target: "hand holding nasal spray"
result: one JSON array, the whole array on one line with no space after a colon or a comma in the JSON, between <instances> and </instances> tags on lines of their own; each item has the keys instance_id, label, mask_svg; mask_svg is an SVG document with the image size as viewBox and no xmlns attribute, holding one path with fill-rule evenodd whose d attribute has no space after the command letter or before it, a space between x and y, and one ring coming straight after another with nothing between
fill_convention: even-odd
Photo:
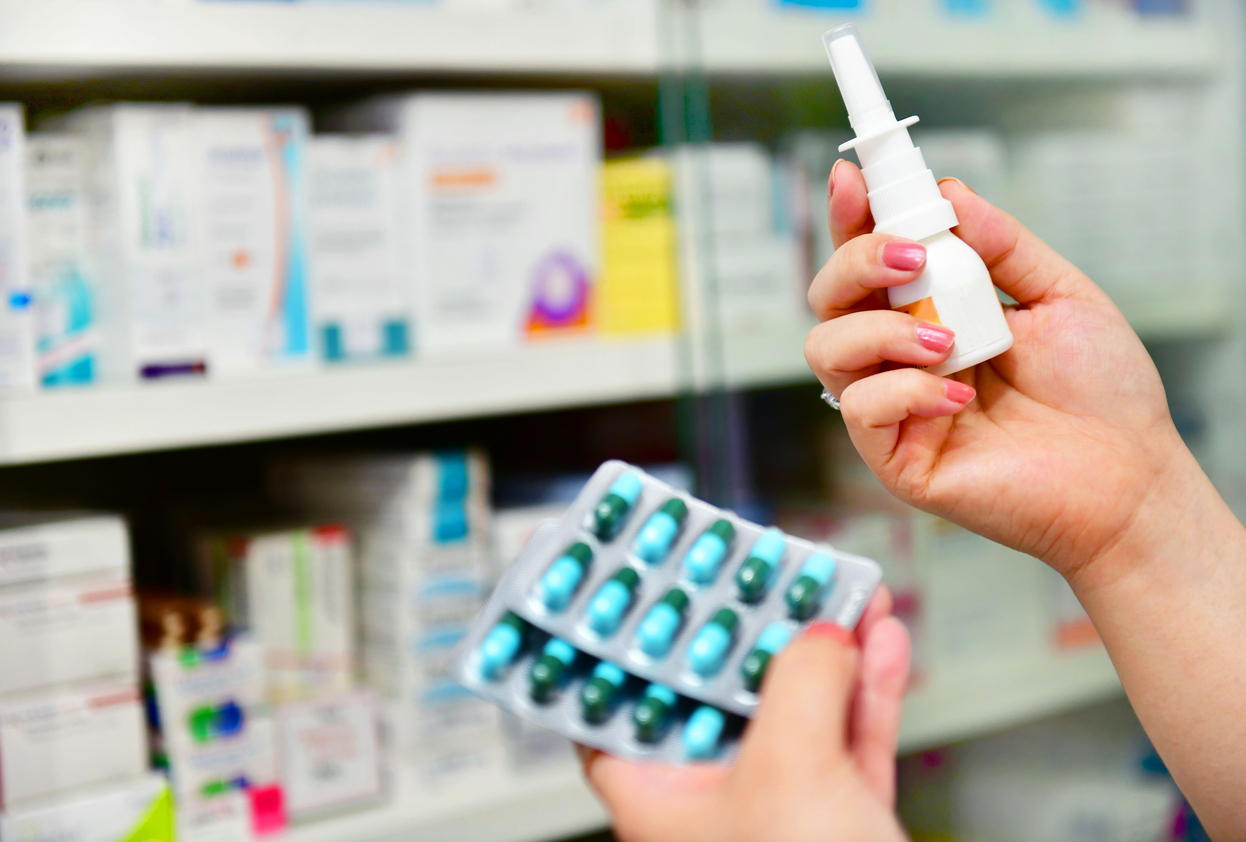
<instances>
[{"instance_id":1,"label":"hand holding nasal spray","mask_svg":"<svg viewBox=\"0 0 1246 842\"><path fill-rule=\"evenodd\" d=\"M917 280L888 290L890 306L924 320L944 325L956 334L951 357L928 370L941 376L967 369L1007 351L1014 342L986 266L976 252L949 231L960 223L951 204L941 196L936 180L909 136L908 127L919 120L914 116L898 122L853 24L845 24L822 35L856 138L840 147L841 152L855 147L866 183L876 232L917 240L927 249L927 264Z\"/></svg>"}]
</instances>

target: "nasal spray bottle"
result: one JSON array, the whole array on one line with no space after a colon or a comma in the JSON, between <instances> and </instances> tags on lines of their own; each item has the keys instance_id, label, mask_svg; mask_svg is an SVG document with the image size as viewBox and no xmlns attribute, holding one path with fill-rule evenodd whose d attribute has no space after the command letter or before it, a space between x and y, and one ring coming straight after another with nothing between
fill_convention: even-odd
<instances>
[{"instance_id":1,"label":"nasal spray bottle","mask_svg":"<svg viewBox=\"0 0 1246 842\"><path fill-rule=\"evenodd\" d=\"M1014 341L986 266L976 252L949 231L960 223L950 202L942 197L934 176L927 167L920 149L913 146L907 127L919 121L916 115L898 122L854 25L847 23L824 34L823 38L856 138L840 146L841 152L854 148L862 166L876 231L919 241L927 250L927 264L917 280L888 290L890 307L950 328L956 335L951 357L928 370L940 376L962 371L1007 351Z\"/></svg>"}]
</instances>

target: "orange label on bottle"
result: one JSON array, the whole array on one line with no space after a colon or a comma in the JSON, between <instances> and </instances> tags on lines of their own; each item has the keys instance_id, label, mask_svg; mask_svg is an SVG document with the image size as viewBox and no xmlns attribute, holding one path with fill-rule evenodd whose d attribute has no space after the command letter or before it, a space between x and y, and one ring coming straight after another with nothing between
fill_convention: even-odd
<instances>
[{"instance_id":1,"label":"orange label on bottle","mask_svg":"<svg viewBox=\"0 0 1246 842\"><path fill-rule=\"evenodd\" d=\"M929 297L901 306L893 308L894 310L906 313L919 319L936 324L942 324L937 310L931 297Z\"/></svg>"}]
</instances>

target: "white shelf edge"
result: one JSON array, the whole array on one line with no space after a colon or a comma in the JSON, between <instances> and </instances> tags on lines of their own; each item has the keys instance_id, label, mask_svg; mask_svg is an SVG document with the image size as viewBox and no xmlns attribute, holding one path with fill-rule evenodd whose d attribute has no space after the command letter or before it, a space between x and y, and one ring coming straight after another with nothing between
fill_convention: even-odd
<instances>
[{"instance_id":1,"label":"white shelf edge","mask_svg":"<svg viewBox=\"0 0 1246 842\"><path fill-rule=\"evenodd\" d=\"M675 341L665 338L633 341L581 340L535 344L494 357L455 361L426 361L276 374L254 379L99 386L10 397L0 401L0 464L16 464L267 439L405 424L673 396L679 385Z\"/></svg>"},{"instance_id":2,"label":"white shelf edge","mask_svg":"<svg viewBox=\"0 0 1246 842\"><path fill-rule=\"evenodd\" d=\"M900 742L900 753L906 754L978 736L1121 695L1123 690L1105 649L1098 646L1082 652L1036 654L1032 657L959 672L945 672L910 694L905 703Z\"/></svg>"},{"instance_id":3,"label":"white shelf edge","mask_svg":"<svg viewBox=\"0 0 1246 842\"><path fill-rule=\"evenodd\" d=\"M574 74L654 74L659 66L655 0L610 0L580 8L500 10L442 7L413 2L335 3L232 2L211 0L0 0L0 71L15 77L57 78L57 71L86 68L103 76L110 70L154 69L504 72Z\"/></svg>"},{"instance_id":4,"label":"white shelf edge","mask_svg":"<svg viewBox=\"0 0 1246 842\"><path fill-rule=\"evenodd\" d=\"M467 783L450 785L443 791L422 789L406 774L396 776L393 796L388 804L310 823L290 829L281 838L282 842L407 842L414 840L436 840L440 842L539 842L596 831L609 825L605 810L583 781L577 764L559 765L550 768L529 770L523 776L509 775L493 783L482 782L494 796L487 801L482 798L478 787L464 788Z\"/></svg>"}]
</instances>

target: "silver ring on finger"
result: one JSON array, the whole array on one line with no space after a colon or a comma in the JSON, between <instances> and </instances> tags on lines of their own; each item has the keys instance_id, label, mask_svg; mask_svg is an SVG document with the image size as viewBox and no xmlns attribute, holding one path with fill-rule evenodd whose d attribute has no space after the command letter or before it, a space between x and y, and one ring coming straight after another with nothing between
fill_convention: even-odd
<instances>
[{"instance_id":1,"label":"silver ring on finger","mask_svg":"<svg viewBox=\"0 0 1246 842\"><path fill-rule=\"evenodd\" d=\"M841 407L840 400L833 395L829 390L824 388L821 394L821 399L831 408L836 411L841 411Z\"/></svg>"}]
</instances>

